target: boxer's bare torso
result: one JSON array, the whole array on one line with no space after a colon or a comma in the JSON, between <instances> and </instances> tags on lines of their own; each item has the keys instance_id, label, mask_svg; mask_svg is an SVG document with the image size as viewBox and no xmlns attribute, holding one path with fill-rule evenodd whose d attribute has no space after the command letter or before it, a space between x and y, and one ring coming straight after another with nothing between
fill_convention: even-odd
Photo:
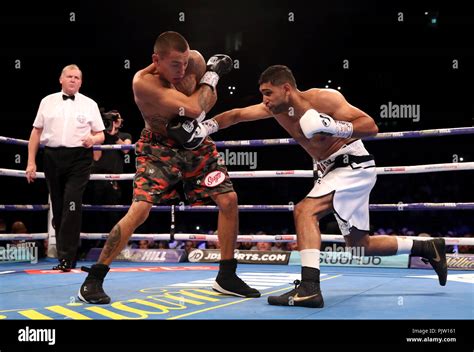
<instances>
[{"instance_id":1,"label":"boxer's bare torso","mask_svg":"<svg viewBox=\"0 0 474 352\"><path fill-rule=\"evenodd\" d=\"M205 71L205 62L201 55L196 51L190 50L189 60L187 66L184 78L177 84L173 84L161 78L154 64L152 64L136 73L133 80L133 86L135 102L140 110L145 122L145 127L153 132L166 135L166 126L170 120L177 116L178 112L172 111L158 102L156 95L161 93L167 89L175 89L188 96L195 92L198 82Z\"/></svg>"}]
</instances>

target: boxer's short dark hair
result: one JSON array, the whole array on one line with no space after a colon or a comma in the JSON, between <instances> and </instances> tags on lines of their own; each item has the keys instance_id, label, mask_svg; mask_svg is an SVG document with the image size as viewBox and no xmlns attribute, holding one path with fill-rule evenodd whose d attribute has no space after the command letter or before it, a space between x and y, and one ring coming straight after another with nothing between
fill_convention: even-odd
<instances>
[{"instance_id":1,"label":"boxer's short dark hair","mask_svg":"<svg viewBox=\"0 0 474 352\"><path fill-rule=\"evenodd\" d=\"M259 85L270 82L273 85L281 85L285 83L288 83L296 89L296 82L292 72L287 66L281 65L274 65L267 68L261 75L259 79Z\"/></svg>"},{"instance_id":2,"label":"boxer's short dark hair","mask_svg":"<svg viewBox=\"0 0 474 352\"><path fill-rule=\"evenodd\" d=\"M155 42L154 47L154 53L158 54L161 56L166 56L171 50L175 50L179 52L184 52L189 49L189 45L185 38L180 34L176 32L172 31L167 31L159 35Z\"/></svg>"}]
</instances>

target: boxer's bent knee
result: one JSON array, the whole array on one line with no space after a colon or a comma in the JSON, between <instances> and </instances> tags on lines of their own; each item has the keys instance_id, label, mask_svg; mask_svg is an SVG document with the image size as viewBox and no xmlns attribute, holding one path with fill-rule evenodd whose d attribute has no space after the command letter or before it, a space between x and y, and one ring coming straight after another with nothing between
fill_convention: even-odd
<instances>
[{"instance_id":1,"label":"boxer's bent knee","mask_svg":"<svg viewBox=\"0 0 474 352\"><path fill-rule=\"evenodd\" d=\"M294 215L295 221L303 221L306 219L312 219L319 220L323 216L329 211L331 211L332 207L331 195L320 198L306 198L301 201L295 206L294 211Z\"/></svg>"},{"instance_id":2,"label":"boxer's bent knee","mask_svg":"<svg viewBox=\"0 0 474 352\"><path fill-rule=\"evenodd\" d=\"M213 197L214 200L218 206L220 211L227 212L233 212L238 210L238 197L236 193L237 192L226 192L228 193L223 193Z\"/></svg>"}]
</instances>

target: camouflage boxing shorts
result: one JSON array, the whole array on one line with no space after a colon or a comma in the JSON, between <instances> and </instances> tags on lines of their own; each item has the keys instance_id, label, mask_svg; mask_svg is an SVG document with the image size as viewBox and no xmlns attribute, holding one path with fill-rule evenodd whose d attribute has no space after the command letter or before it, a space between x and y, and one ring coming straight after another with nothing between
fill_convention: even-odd
<instances>
[{"instance_id":1,"label":"camouflage boxing shorts","mask_svg":"<svg viewBox=\"0 0 474 352\"><path fill-rule=\"evenodd\" d=\"M191 205L204 204L210 202L210 196L234 191L233 186L224 163L218 162L220 156L212 139L207 137L201 146L193 150L186 150L179 146L174 140L152 132L147 129L143 129L139 140L136 144L136 172L133 185L133 201L144 201L156 204L168 204L175 203L180 197L176 185L183 180L184 194Z\"/></svg>"}]
</instances>

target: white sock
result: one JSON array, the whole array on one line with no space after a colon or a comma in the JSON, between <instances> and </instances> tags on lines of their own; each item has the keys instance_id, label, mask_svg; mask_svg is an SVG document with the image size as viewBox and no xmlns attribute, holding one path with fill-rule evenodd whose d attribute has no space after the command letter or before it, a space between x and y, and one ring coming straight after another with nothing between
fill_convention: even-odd
<instances>
[{"instance_id":1,"label":"white sock","mask_svg":"<svg viewBox=\"0 0 474 352\"><path fill-rule=\"evenodd\" d=\"M303 267L309 267L319 269L320 267L320 250L318 249L305 249L300 251L301 261L302 268Z\"/></svg>"},{"instance_id":2,"label":"white sock","mask_svg":"<svg viewBox=\"0 0 474 352\"><path fill-rule=\"evenodd\" d=\"M410 254L413 246L413 240L411 239L402 238L397 236L397 238L396 236L398 247L396 255L403 254Z\"/></svg>"}]
</instances>

